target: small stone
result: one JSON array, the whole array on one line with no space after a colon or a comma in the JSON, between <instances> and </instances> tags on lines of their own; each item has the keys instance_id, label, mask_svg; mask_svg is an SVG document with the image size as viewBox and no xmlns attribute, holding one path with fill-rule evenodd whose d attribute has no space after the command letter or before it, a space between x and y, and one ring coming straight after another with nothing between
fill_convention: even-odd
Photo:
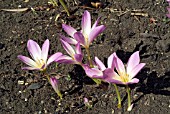
<instances>
[{"instance_id":1,"label":"small stone","mask_svg":"<svg viewBox=\"0 0 170 114\"><path fill-rule=\"evenodd\" d=\"M25 97L25 101L28 101L27 97L26 99Z\"/></svg>"},{"instance_id":2,"label":"small stone","mask_svg":"<svg viewBox=\"0 0 170 114\"><path fill-rule=\"evenodd\" d=\"M58 103L58 106L61 106L61 103Z\"/></svg>"},{"instance_id":3,"label":"small stone","mask_svg":"<svg viewBox=\"0 0 170 114\"><path fill-rule=\"evenodd\" d=\"M149 105L150 104L148 100L146 100L144 104L145 105Z\"/></svg>"},{"instance_id":4,"label":"small stone","mask_svg":"<svg viewBox=\"0 0 170 114\"><path fill-rule=\"evenodd\" d=\"M139 96L136 94L132 97L135 99Z\"/></svg>"},{"instance_id":5,"label":"small stone","mask_svg":"<svg viewBox=\"0 0 170 114\"><path fill-rule=\"evenodd\" d=\"M112 110L112 114L115 114L113 113L115 112L113 108Z\"/></svg>"},{"instance_id":6,"label":"small stone","mask_svg":"<svg viewBox=\"0 0 170 114\"><path fill-rule=\"evenodd\" d=\"M107 94L103 97L108 98L108 95Z\"/></svg>"},{"instance_id":7,"label":"small stone","mask_svg":"<svg viewBox=\"0 0 170 114\"><path fill-rule=\"evenodd\" d=\"M155 100L154 96L153 98L152 96L152 100Z\"/></svg>"},{"instance_id":8,"label":"small stone","mask_svg":"<svg viewBox=\"0 0 170 114\"><path fill-rule=\"evenodd\" d=\"M45 109L44 108L44 113L47 114L49 112Z\"/></svg>"},{"instance_id":9,"label":"small stone","mask_svg":"<svg viewBox=\"0 0 170 114\"><path fill-rule=\"evenodd\" d=\"M45 101L41 101L41 104L45 103L43 102Z\"/></svg>"},{"instance_id":10,"label":"small stone","mask_svg":"<svg viewBox=\"0 0 170 114\"><path fill-rule=\"evenodd\" d=\"M18 80L18 84L21 85L25 84L24 83L24 81L22 80Z\"/></svg>"}]
</instances>

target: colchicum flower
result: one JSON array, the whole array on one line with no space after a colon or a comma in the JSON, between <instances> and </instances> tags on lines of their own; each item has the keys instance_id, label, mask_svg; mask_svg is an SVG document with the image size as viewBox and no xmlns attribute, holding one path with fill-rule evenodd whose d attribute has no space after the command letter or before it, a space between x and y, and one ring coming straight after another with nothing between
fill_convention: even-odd
<instances>
[{"instance_id":1,"label":"colchicum flower","mask_svg":"<svg viewBox=\"0 0 170 114\"><path fill-rule=\"evenodd\" d=\"M105 76L104 72L106 68L106 66L97 58L99 57L95 57L95 61L94 65L95 63L94 68L90 68L90 66L88 65L84 65L84 67L83 67L86 73L86 75L90 77L90 78L94 78L103 79ZM108 58L107 65L108 63L108 68L114 68L113 57L114 57L113 54L109 56Z\"/></svg>"},{"instance_id":2,"label":"colchicum flower","mask_svg":"<svg viewBox=\"0 0 170 114\"><path fill-rule=\"evenodd\" d=\"M17 57L26 64L30 66L27 67L23 67L22 69L31 70L38 70L42 71L46 69L46 67L60 56L63 54L59 52L54 54L51 56L48 58L48 55L49 47L50 43L49 45L49 40L47 39L44 43L42 47L42 51L39 45L34 41L32 40L28 40L27 45L28 50L32 58L31 60L29 57L27 57L22 55L18 55ZM49 59L47 61L47 58Z\"/></svg>"},{"instance_id":3,"label":"colchicum flower","mask_svg":"<svg viewBox=\"0 0 170 114\"><path fill-rule=\"evenodd\" d=\"M116 71L115 73L114 68L109 68L105 70L105 72L106 76L105 81L112 83L119 84L127 85L129 84L138 83L140 79L134 78L137 74L145 65L145 63L140 63L139 51L138 51L134 53L133 53L129 59L125 70L125 67L123 63L118 57L116 54L117 53L114 53L114 57L113 59L116 70Z\"/></svg>"},{"instance_id":4,"label":"colchicum flower","mask_svg":"<svg viewBox=\"0 0 170 114\"><path fill-rule=\"evenodd\" d=\"M64 55L61 56L55 61L59 63L74 64L82 64L83 55L81 51L80 43L77 43L75 47L75 49L68 43L61 39L62 44L64 48L66 51L70 56Z\"/></svg>"},{"instance_id":5,"label":"colchicum flower","mask_svg":"<svg viewBox=\"0 0 170 114\"><path fill-rule=\"evenodd\" d=\"M85 96L84 101L85 106L89 108L89 109L93 107L92 106L87 98Z\"/></svg>"},{"instance_id":6,"label":"colchicum flower","mask_svg":"<svg viewBox=\"0 0 170 114\"><path fill-rule=\"evenodd\" d=\"M73 38L69 38L62 36L61 37L62 39L69 43L73 44L77 44L77 42L80 42L83 47L88 48L89 48L89 46L92 42L100 33L104 31L106 27L103 25L97 26L100 19L99 17L95 23L94 23L92 27L91 26L91 16L89 12L87 11L85 11L83 15L81 24L82 28L83 29L79 32L70 26L63 24L62 25L63 28L66 33L72 37Z\"/></svg>"},{"instance_id":7,"label":"colchicum flower","mask_svg":"<svg viewBox=\"0 0 170 114\"><path fill-rule=\"evenodd\" d=\"M59 83L57 79L55 78L57 77L51 77L50 80L50 82L53 88L60 98L61 100L62 98L62 94L60 92L58 87Z\"/></svg>"}]
</instances>

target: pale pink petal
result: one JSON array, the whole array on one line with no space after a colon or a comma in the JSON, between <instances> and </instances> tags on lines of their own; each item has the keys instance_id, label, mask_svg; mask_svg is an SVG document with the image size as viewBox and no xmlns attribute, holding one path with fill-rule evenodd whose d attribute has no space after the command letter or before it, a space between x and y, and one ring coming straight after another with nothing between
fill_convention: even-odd
<instances>
[{"instance_id":1,"label":"pale pink petal","mask_svg":"<svg viewBox=\"0 0 170 114\"><path fill-rule=\"evenodd\" d=\"M81 32L77 32L74 34L74 38L75 38L77 42L80 42L83 46L87 45L85 43L85 39L82 33Z\"/></svg>"},{"instance_id":2,"label":"pale pink petal","mask_svg":"<svg viewBox=\"0 0 170 114\"><path fill-rule=\"evenodd\" d=\"M57 60L61 55L62 57L62 53L60 52L58 52L50 56L47 62L47 66L54 61L58 61Z\"/></svg>"},{"instance_id":3,"label":"pale pink petal","mask_svg":"<svg viewBox=\"0 0 170 114\"><path fill-rule=\"evenodd\" d=\"M126 85L138 83L139 81L139 79L135 78L133 78L133 79L126 83Z\"/></svg>"},{"instance_id":4,"label":"pale pink petal","mask_svg":"<svg viewBox=\"0 0 170 114\"><path fill-rule=\"evenodd\" d=\"M114 61L115 67L119 75L121 75L125 73L125 68L123 62L117 57L116 53L114 54L115 58Z\"/></svg>"},{"instance_id":5,"label":"pale pink petal","mask_svg":"<svg viewBox=\"0 0 170 114\"><path fill-rule=\"evenodd\" d=\"M32 67L36 68L37 65L36 64L33 60L25 56L19 55L17 57L26 64Z\"/></svg>"},{"instance_id":6,"label":"pale pink petal","mask_svg":"<svg viewBox=\"0 0 170 114\"><path fill-rule=\"evenodd\" d=\"M83 57L81 54L75 54L74 56L75 60L79 63L82 63Z\"/></svg>"},{"instance_id":7,"label":"pale pink petal","mask_svg":"<svg viewBox=\"0 0 170 114\"><path fill-rule=\"evenodd\" d=\"M110 68L114 69L115 65L114 64L114 56L115 54L114 53L112 54L108 57L107 64L108 64L108 68Z\"/></svg>"},{"instance_id":8,"label":"pale pink petal","mask_svg":"<svg viewBox=\"0 0 170 114\"><path fill-rule=\"evenodd\" d=\"M77 54L81 54L82 56L82 53L80 43L77 43L75 47L76 52Z\"/></svg>"},{"instance_id":9,"label":"pale pink petal","mask_svg":"<svg viewBox=\"0 0 170 114\"><path fill-rule=\"evenodd\" d=\"M105 65L97 58L99 57L95 57L95 61L99 68L100 69L103 71L106 69Z\"/></svg>"},{"instance_id":10,"label":"pale pink petal","mask_svg":"<svg viewBox=\"0 0 170 114\"><path fill-rule=\"evenodd\" d=\"M62 38L61 39L70 44L75 44L73 45L77 44L77 41L74 39L70 37L66 37L62 35L58 35Z\"/></svg>"},{"instance_id":11,"label":"pale pink petal","mask_svg":"<svg viewBox=\"0 0 170 114\"><path fill-rule=\"evenodd\" d=\"M55 59L55 62L69 64L77 64L77 61L73 60L74 59L66 55L64 55L60 56L56 61Z\"/></svg>"},{"instance_id":12,"label":"pale pink petal","mask_svg":"<svg viewBox=\"0 0 170 114\"><path fill-rule=\"evenodd\" d=\"M28 40L27 45L28 50L32 58L36 61L40 60L41 58L41 49L39 45L34 41L32 40Z\"/></svg>"},{"instance_id":13,"label":"pale pink petal","mask_svg":"<svg viewBox=\"0 0 170 114\"><path fill-rule=\"evenodd\" d=\"M100 26L95 27L90 33L88 37L88 41L90 45L94 39L101 33L105 30L106 27L104 25L100 25Z\"/></svg>"},{"instance_id":14,"label":"pale pink petal","mask_svg":"<svg viewBox=\"0 0 170 114\"><path fill-rule=\"evenodd\" d=\"M59 91L58 88L58 84L59 84L58 80L54 77L51 77L50 80L50 82L52 86L55 91Z\"/></svg>"},{"instance_id":15,"label":"pale pink petal","mask_svg":"<svg viewBox=\"0 0 170 114\"><path fill-rule=\"evenodd\" d=\"M129 76L132 78L136 76L139 71L145 66L145 63L141 63L139 64L133 69L131 70L133 71L129 72Z\"/></svg>"},{"instance_id":16,"label":"pale pink petal","mask_svg":"<svg viewBox=\"0 0 170 114\"><path fill-rule=\"evenodd\" d=\"M121 82L120 77L115 71L114 73L114 70L110 68L107 68L104 72L105 76L104 79L106 82L118 84L123 84L125 83Z\"/></svg>"},{"instance_id":17,"label":"pale pink petal","mask_svg":"<svg viewBox=\"0 0 170 114\"><path fill-rule=\"evenodd\" d=\"M138 65L140 61L139 52L140 51L137 51L131 55L128 61L127 65L127 69L125 70L127 70L127 74L129 74L134 68L134 67Z\"/></svg>"},{"instance_id":18,"label":"pale pink petal","mask_svg":"<svg viewBox=\"0 0 170 114\"><path fill-rule=\"evenodd\" d=\"M62 44L64 48L71 57L73 57L75 53L75 52L71 45L64 41L65 40L60 39Z\"/></svg>"},{"instance_id":19,"label":"pale pink petal","mask_svg":"<svg viewBox=\"0 0 170 114\"><path fill-rule=\"evenodd\" d=\"M87 75L88 76L92 78L103 78L103 72L96 68L88 68L86 69L85 70L85 71Z\"/></svg>"},{"instance_id":20,"label":"pale pink petal","mask_svg":"<svg viewBox=\"0 0 170 114\"><path fill-rule=\"evenodd\" d=\"M96 26L97 28L97 26L99 22L101 17L99 17L95 22L92 27L92 31Z\"/></svg>"},{"instance_id":21,"label":"pale pink petal","mask_svg":"<svg viewBox=\"0 0 170 114\"><path fill-rule=\"evenodd\" d=\"M42 70L40 68L30 67L22 67L22 70Z\"/></svg>"},{"instance_id":22,"label":"pale pink petal","mask_svg":"<svg viewBox=\"0 0 170 114\"><path fill-rule=\"evenodd\" d=\"M82 26L82 33L88 35L90 33L91 29L91 17L90 13L86 10L83 15L82 18L82 24L81 22Z\"/></svg>"},{"instance_id":23,"label":"pale pink petal","mask_svg":"<svg viewBox=\"0 0 170 114\"><path fill-rule=\"evenodd\" d=\"M49 45L49 40L47 39L44 43L42 47L42 51L41 54L42 58L46 63L47 60L49 48L50 43Z\"/></svg>"},{"instance_id":24,"label":"pale pink petal","mask_svg":"<svg viewBox=\"0 0 170 114\"><path fill-rule=\"evenodd\" d=\"M74 28L65 24L62 24L62 27L66 33L72 37L75 37L73 36L75 32L77 32Z\"/></svg>"}]
</instances>

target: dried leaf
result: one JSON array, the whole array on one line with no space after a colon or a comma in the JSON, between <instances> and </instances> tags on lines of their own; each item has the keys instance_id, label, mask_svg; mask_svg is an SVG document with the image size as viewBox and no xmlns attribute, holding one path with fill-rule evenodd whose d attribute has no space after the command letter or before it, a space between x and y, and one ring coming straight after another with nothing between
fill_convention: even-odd
<instances>
[{"instance_id":1,"label":"dried leaf","mask_svg":"<svg viewBox=\"0 0 170 114\"><path fill-rule=\"evenodd\" d=\"M18 9L0 9L3 11L16 12L20 12L27 11L29 9L27 8L22 8Z\"/></svg>"},{"instance_id":2,"label":"dried leaf","mask_svg":"<svg viewBox=\"0 0 170 114\"><path fill-rule=\"evenodd\" d=\"M26 3L30 1L28 0L23 1L26 2Z\"/></svg>"}]
</instances>

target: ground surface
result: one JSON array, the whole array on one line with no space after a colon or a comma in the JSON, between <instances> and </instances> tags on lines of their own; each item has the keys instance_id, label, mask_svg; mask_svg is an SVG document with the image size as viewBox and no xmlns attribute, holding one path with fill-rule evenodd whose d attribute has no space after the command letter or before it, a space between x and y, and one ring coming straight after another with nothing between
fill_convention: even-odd
<instances>
[{"instance_id":1,"label":"ground surface","mask_svg":"<svg viewBox=\"0 0 170 114\"><path fill-rule=\"evenodd\" d=\"M86 7L84 3L77 0L72 0L75 2L68 2L69 9L72 11L72 16L68 18L61 5L54 8L47 6L47 0L31 0L26 3L21 0L0 0L0 9L4 8L8 9L22 7L34 8L35 12L30 10L23 12L10 12L0 11L0 75L0 114L7 114L68 114L129 114L126 110L127 106L127 97L123 87L119 87L123 101L123 108L118 110L116 104L117 102L114 87L105 85L107 87L95 87L95 84L84 74L82 69L78 66L68 65L59 65L57 71L52 64L49 69L49 73L53 72L53 76L59 72L63 78L60 78L60 89L64 96L63 100L60 100L41 73L34 71L22 71L21 67L25 65L17 59L17 55L21 54L25 55L29 55L26 48L27 39L32 39L42 44L47 38L50 40L51 46L50 54L60 51L65 53L60 43L58 33L65 34L61 27L62 22L68 24L80 30L81 16L85 9L84 8L91 12L93 23L100 15L101 17L100 24L106 25L107 29L98 37L90 48L91 49L92 57L97 56L103 61L106 61L107 57L114 52L126 62L129 57L133 52L138 50L140 51L141 61L146 63L145 67L137 76L141 81L133 87L132 94L133 102L136 104L131 112L133 114L166 114L170 113L170 26L170 22L165 15L167 13L166 8L168 4L163 0L106 0L108 1L102 0L103 4L102 8L96 8ZM83 105L83 97L87 97L93 105L93 109L88 109ZM34 83L36 83L35 88L29 89L29 87ZM55 22L55 17L60 14L59 18Z\"/></svg>"}]
</instances>

